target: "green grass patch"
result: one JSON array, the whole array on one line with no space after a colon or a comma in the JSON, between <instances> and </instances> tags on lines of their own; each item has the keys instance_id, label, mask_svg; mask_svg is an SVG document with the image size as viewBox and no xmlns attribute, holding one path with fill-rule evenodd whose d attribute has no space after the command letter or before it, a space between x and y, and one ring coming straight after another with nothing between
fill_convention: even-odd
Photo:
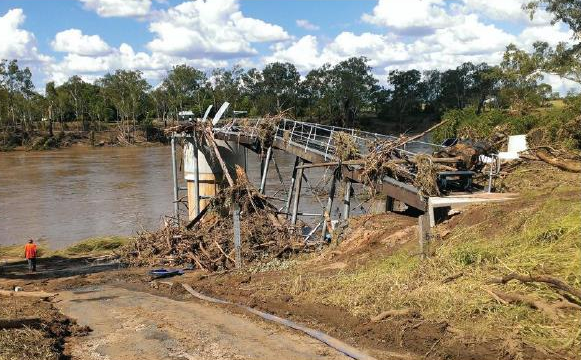
<instances>
[{"instance_id":1,"label":"green grass patch","mask_svg":"<svg viewBox=\"0 0 581 360\"><path fill-rule=\"evenodd\" d=\"M64 249L57 252L59 255L74 256L92 255L92 256L109 254L125 245L130 239L126 237L114 236L109 236L107 237L100 237L90 238L74 244Z\"/></svg>"},{"instance_id":2,"label":"green grass patch","mask_svg":"<svg viewBox=\"0 0 581 360\"><path fill-rule=\"evenodd\" d=\"M52 250L43 242L37 243L37 253L38 257L46 257L55 256L68 257L91 256L98 256L111 254L120 248L128 242L130 238L118 236L107 236L105 237L96 237L83 240L61 250ZM0 258L11 259L24 259L24 248L25 242L23 244L0 246Z\"/></svg>"},{"instance_id":3,"label":"green grass patch","mask_svg":"<svg viewBox=\"0 0 581 360\"><path fill-rule=\"evenodd\" d=\"M0 258L18 259L20 258L24 259L24 249L26 242L21 244L7 245L0 246ZM37 256L45 256L51 252L48 248L45 243L41 242L42 243L36 243L37 247Z\"/></svg>"}]
</instances>

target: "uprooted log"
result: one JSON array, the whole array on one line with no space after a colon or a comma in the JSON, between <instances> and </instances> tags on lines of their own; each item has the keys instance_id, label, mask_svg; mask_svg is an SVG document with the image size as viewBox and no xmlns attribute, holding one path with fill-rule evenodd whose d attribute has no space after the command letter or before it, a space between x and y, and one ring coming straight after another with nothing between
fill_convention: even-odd
<instances>
[{"instance_id":1,"label":"uprooted log","mask_svg":"<svg viewBox=\"0 0 581 360\"><path fill-rule=\"evenodd\" d=\"M513 280L517 280L523 283L545 283L554 288L568 293L575 296L581 300L581 289L575 288L569 285L563 281L557 278L551 276L545 275L528 275L515 273L511 273L507 275L500 278L496 278L489 280L489 283L496 283L505 284Z\"/></svg>"},{"instance_id":2,"label":"uprooted log","mask_svg":"<svg viewBox=\"0 0 581 360\"><path fill-rule=\"evenodd\" d=\"M534 154L541 160L562 170L579 173L581 173L581 162L569 159L564 159L558 158L553 155L548 148L539 148L534 150Z\"/></svg>"}]
</instances>

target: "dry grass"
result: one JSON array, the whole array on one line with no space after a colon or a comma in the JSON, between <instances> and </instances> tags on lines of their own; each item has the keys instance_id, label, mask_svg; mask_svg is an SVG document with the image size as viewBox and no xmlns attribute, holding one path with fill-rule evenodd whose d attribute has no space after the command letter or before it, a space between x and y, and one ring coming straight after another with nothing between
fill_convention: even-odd
<instances>
[{"instance_id":1,"label":"dry grass","mask_svg":"<svg viewBox=\"0 0 581 360\"><path fill-rule=\"evenodd\" d=\"M524 284L514 281L505 285L489 284L489 280L513 272L528 274L544 274L560 278L572 286L581 288L581 208L580 193L573 175L549 168L544 168L561 187L553 187L551 181L546 186L531 179L537 186L524 189L523 198L511 204L483 205L463 213L458 224L445 239L433 246L434 255L420 262L414 240L393 255L331 276L309 276L299 271L293 275L300 280L300 291L295 291L297 300L339 306L354 315L368 318L386 310L407 308L418 311L426 320L445 321L460 332L480 340L502 338L508 333L526 343L550 351L565 351L573 356L578 355L581 338L579 330L581 321L579 312L574 310L560 310L558 320L547 317L544 313L526 306L500 303L486 291L492 289L526 295L552 303L562 299L556 291L545 284L535 283ZM442 283L448 277L460 273L464 274L452 282ZM525 168L513 175L522 182Z\"/></svg>"},{"instance_id":2,"label":"dry grass","mask_svg":"<svg viewBox=\"0 0 581 360\"><path fill-rule=\"evenodd\" d=\"M26 325L16 328L0 328L0 360L19 360L24 359L53 360L60 359L62 348L62 338L68 334L68 322L52 307L50 303L35 299L8 297L0 297L0 319L20 321L24 319L32 319L38 322L38 325Z\"/></svg>"}]
</instances>

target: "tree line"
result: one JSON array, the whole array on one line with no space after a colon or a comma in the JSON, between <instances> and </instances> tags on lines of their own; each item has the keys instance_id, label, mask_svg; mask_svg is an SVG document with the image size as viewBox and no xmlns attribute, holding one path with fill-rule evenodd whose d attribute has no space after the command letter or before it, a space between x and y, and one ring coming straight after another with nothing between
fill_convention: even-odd
<instances>
[{"instance_id":1,"label":"tree line","mask_svg":"<svg viewBox=\"0 0 581 360\"><path fill-rule=\"evenodd\" d=\"M246 111L249 116L257 116L285 111L296 118L328 124L354 127L362 117L370 117L399 124L400 131L410 119L429 116L435 119L448 110L472 107L479 114L487 105L502 108L522 114L557 96L550 86L541 82L543 72L556 74L581 84L581 71L579 51L573 51L564 43L552 49L547 43L537 42L531 54L512 45L508 46L499 65L465 63L446 71L393 70L386 75L386 85L380 85L365 57L353 57L333 65L327 64L311 71L302 77L294 64L277 62L266 65L261 71L255 68L246 70L236 65L230 69L216 69L208 73L185 64L173 67L154 89L139 70L117 70L90 83L75 75L59 86L53 82L47 83L42 94L33 86L31 69L20 67L17 60L0 62L0 125L5 130L32 131L41 122L52 136L53 123L58 122L62 126L73 121L80 123L84 131L97 130L102 123L147 124L157 119L165 123L178 119L179 112L191 111L199 117L210 104L216 109L225 101L231 102L231 110Z\"/></svg>"}]
</instances>

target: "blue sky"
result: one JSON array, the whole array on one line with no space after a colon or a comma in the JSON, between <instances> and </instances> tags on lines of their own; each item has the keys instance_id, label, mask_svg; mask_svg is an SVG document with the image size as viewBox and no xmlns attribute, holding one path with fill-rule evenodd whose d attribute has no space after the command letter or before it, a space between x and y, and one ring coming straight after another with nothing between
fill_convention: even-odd
<instances>
[{"instance_id":1,"label":"blue sky","mask_svg":"<svg viewBox=\"0 0 581 360\"><path fill-rule=\"evenodd\" d=\"M541 12L532 22L521 9L523 0L223 0L4 0L0 4L0 58L16 58L33 69L38 88L51 79L59 83L78 73L89 82L116 68L139 69L154 86L173 65L186 63L208 71L215 67L227 67L238 63L245 67L262 67L273 60L294 62L303 74L326 63L335 63L351 56L368 56L376 76L383 82L389 69L444 69L458 66L464 61L498 63L505 47L511 42L529 50L535 40L547 41L554 45L560 41L571 41L572 32L563 24L551 25L549 15ZM574 85L553 76L546 79L556 90L565 91Z\"/></svg>"}]
</instances>

